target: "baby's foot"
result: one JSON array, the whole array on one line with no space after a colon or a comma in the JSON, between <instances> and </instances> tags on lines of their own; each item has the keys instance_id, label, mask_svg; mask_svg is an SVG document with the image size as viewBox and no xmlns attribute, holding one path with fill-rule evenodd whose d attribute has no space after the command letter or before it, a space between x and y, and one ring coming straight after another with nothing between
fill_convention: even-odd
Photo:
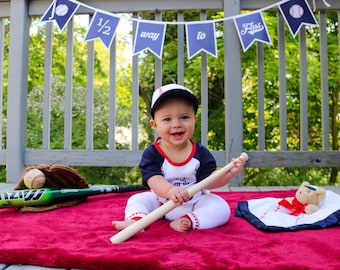
<instances>
[{"instance_id":1,"label":"baby's foot","mask_svg":"<svg viewBox=\"0 0 340 270\"><path fill-rule=\"evenodd\" d=\"M112 221L112 225L115 230L119 231L123 230L129 226L136 222L136 220L125 220L123 221Z\"/></svg>"},{"instance_id":2,"label":"baby's foot","mask_svg":"<svg viewBox=\"0 0 340 270\"><path fill-rule=\"evenodd\" d=\"M191 230L192 229L192 225L191 220L185 217L182 217L178 219L173 221L170 223L170 227L176 231L181 232L187 232Z\"/></svg>"}]
</instances>

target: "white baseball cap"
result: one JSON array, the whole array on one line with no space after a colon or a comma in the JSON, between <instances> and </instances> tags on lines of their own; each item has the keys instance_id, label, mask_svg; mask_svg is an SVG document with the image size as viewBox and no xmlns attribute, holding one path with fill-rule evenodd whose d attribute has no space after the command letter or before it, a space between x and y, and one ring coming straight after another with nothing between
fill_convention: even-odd
<instances>
[{"instance_id":1,"label":"white baseball cap","mask_svg":"<svg viewBox=\"0 0 340 270\"><path fill-rule=\"evenodd\" d=\"M154 117L154 113L157 106L163 101L167 98L183 98L192 102L194 109L195 113L197 112L198 106L198 100L191 90L181 85L177 84L167 84L156 89L153 94L152 98L151 107L151 115L153 119Z\"/></svg>"}]
</instances>

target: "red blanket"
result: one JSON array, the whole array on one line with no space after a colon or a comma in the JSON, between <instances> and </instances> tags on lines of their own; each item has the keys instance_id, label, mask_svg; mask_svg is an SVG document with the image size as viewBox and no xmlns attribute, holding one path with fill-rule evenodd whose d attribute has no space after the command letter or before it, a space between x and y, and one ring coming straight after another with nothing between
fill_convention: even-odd
<instances>
[{"instance_id":1,"label":"red blanket","mask_svg":"<svg viewBox=\"0 0 340 270\"><path fill-rule=\"evenodd\" d=\"M289 196L294 196L295 191L254 192L226 192L218 194L228 201L232 210L232 217L226 225L214 229L195 231L184 233L175 232L168 227L168 221L160 220L151 225L147 230L136 235L127 241L119 244L112 244L109 240L111 236L115 234L111 226L111 221L123 218L124 207L127 199L132 193L110 194L89 197L86 202L74 207L55 210L42 213L19 214L13 209L0 209L0 216L1 220L0 227L1 236L0 247L0 263L15 264L29 264L50 267L98 269L252 269L340 269L340 226L317 230L305 230L293 232L265 232L257 229L244 219L233 216L238 201L268 197L283 198Z\"/></svg>"}]
</instances>

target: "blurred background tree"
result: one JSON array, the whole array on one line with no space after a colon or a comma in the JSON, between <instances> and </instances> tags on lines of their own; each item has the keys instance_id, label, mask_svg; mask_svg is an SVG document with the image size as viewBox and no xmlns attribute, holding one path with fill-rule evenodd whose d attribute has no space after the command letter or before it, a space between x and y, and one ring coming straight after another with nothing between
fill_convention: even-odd
<instances>
[{"instance_id":1,"label":"blurred background tree","mask_svg":"<svg viewBox=\"0 0 340 270\"><path fill-rule=\"evenodd\" d=\"M28 148L38 149L42 147L42 114L44 74L44 54L45 26L36 22L32 23L30 46L29 73L28 125L27 142ZM280 146L279 90L278 67L277 13L265 12L264 16L273 45L264 44L265 58L265 141L267 150L278 150ZM209 92L208 109L209 121L208 134L209 150L220 150L225 148L224 89L224 48L223 23L216 23L216 31L218 54L217 58L208 55L208 84ZM87 43L82 40L88 28L86 25L75 23L74 34L74 65L73 70L72 149L85 149L86 113L86 97ZM319 28L315 27L306 29L307 43L308 73L308 104L309 150L321 150L322 132L321 134L320 73ZM107 149L108 136L109 94L109 51L98 41L94 41L95 48L94 79L94 149ZM322 185L339 184L338 168L313 169L299 168L246 168L245 173L245 185L298 185L305 180ZM63 149L65 69L66 30L61 33L54 27L53 40L52 92L51 101L51 149ZM300 148L299 69L299 45L286 26L287 109L287 150L296 150ZM242 73L244 117L244 150L258 150L258 131L256 43L242 54ZM131 51L132 33L122 36L117 33L117 103L116 116L117 126L129 131L130 126L132 98L131 92L132 86ZM155 86L155 55L146 51L139 55L139 71L142 76L139 86L139 119L140 129L143 134L139 147L143 149L154 141L154 132L149 125L149 108L151 96ZM338 93L339 85L339 50L337 42L337 13L328 13L329 71L331 135L333 151L339 149ZM108 167L76 167L91 184L130 184L140 182L140 173L138 168ZM166 30L166 34L163 51L163 84L177 82L177 25L168 24ZM201 54L189 59L185 56L185 65L184 84L200 98ZM162 21L177 21L177 12L162 12ZM185 21L200 21L198 12L185 12ZM223 18L223 12L207 12L207 20ZM116 143L117 149L129 149L129 143L122 140ZM200 142L200 116L193 139ZM141 18L155 20L152 13L141 14Z\"/></svg>"}]
</instances>

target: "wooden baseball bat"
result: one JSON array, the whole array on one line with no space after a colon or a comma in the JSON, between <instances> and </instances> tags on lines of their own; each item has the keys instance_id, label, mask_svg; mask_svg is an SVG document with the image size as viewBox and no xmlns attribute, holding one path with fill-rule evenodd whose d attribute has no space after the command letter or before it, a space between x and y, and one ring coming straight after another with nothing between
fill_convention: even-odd
<instances>
[{"instance_id":1,"label":"wooden baseball bat","mask_svg":"<svg viewBox=\"0 0 340 270\"><path fill-rule=\"evenodd\" d=\"M123 186L113 185L115 186L99 187L82 188L78 189L76 188L54 189L44 188L36 189L32 189L18 190L8 191L0 193L0 208L14 208L26 206L41 206L53 203L72 199L81 198L102 194L111 193L116 193L129 192L149 189L142 185L129 185Z\"/></svg>"},{"instance_id":2,"label":"wooden baseball bat","mask_svg":"<svg viewBox=\"0 0 340 270\"><path fill-rule=\"evenodd\" d=\"M120 243L128 239L148 226L161 218L167 213L179 205L179 203L175 203L174 201L170 200L164 204L150 213L146 216L140 219L134 223L123 230L119 232L110 238L111 243L115 244L116 243ZM225 174L235 166L232 161L230 163L218 170L213 173L212 174L196 184L187 189L190 197L192 197L194 194L203 189L209 184L211 184L215 180L221 176ZM243 156L248 161L248 156L246 153L242 153L239 157Z\"/></svg>"}]
</instances>

